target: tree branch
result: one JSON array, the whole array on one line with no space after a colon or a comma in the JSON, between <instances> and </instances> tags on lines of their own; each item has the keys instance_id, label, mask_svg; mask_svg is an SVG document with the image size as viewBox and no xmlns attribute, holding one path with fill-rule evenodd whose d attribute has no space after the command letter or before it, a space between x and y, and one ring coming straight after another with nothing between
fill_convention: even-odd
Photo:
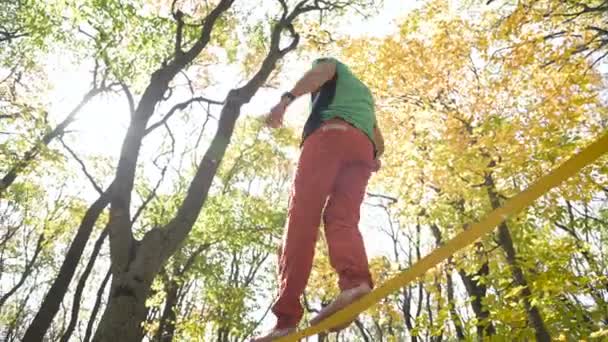
<instances>
[{"instance_id":1,"label":"tree branch","mask_svg":"<svg viewBox=\"0 0 608 342\"><path fill-rule=\"evenodd\" d=\"M206 98L207 97L198 96L200 97L195 97L183 102L177 104L173 106L165 116L159 121L151 125L145 130L145 136L160 126L165 124L175 113L175 112L183 110L189 106L193 103L197 103L204 102L208 103L210 105L222 105L223 102L218 101Z\"/></svg>"},{"instance_id":2,"label":"tree branch","mask_svg":"<svg viewBox=\"0 0 608 342\"><path fill-rule=\"evenodd\" d=\"M231 7L234 1L235 0L221 0L219 4L214 8L204 20L199 38L192 47L186 52L180 55L177 55L173 63L173 68L177 71L181 70L185 65L195 59L205 47L210 40L212 31L215 24L219 17Z\"/></svg>"},{"instance_id":3,"label":"tree branch","mask_svg":"<svg viewBox=\"0 0 608 342\"><path fill-rule=\"evenodd\" d=\"M129 88L125 83L121 81L119 84L121 88L125 94L128 102L129 112L131 117L133 117L135 112L135 108L134 99L132 93Z\"/></svg>"},{"instance_id":4,"label":"tree branch","mask_svg":"<svg viewBox=\"0 0 608 342\"><path fill-rule=\"evenodd\" d=\"M177 23L176 30L176 34L174 52L176 56L180 56L184 54L182 47L183 32L184 24L183 18L184 14L181 10L176 10L178 11L173 12L173 16ZM176 1L173 1L172 8L174 7Z\"/></svg>"},{"instance_id":5,"label":"tree branch","mask_svg":"<svg viewBox=\"0 0 608 342\"><path fill-rule=\"evenodd\" d=\"M111 266L107 272L97 292L96 299L92 312L91 312L89 320L87 324L85 335L83 341L85 342L89 342L91 338L96 316L102 304L103 299L103 295L105 291L107 284L111 277Z\"/></svg>"},{"instance_id":6,"label":"tree branch","mask_svg":"<svg viewBox=\"0 0 608 342\"><path fill-rule=\"evenodd\" d=\"M164 227L160 228L156 231L149 231L150 237L143 238L152 241L159 241L155 234L161 234L163 243L161 259L168 258L184 240L195 222L206 199L214 177L232 136L235 124L240 114L240 109L243 104L249 102L258 89L264 84L280 59L295 48L299 42L299 36L293 26L293 21L299 15L316 8L305 6L306 2L302 1L287 18L276 23L272 30L269 49L259 68L252 78L243 86L229 92L219 118L218 130L197 169L196 173L189 186L186 196L182 202L174 218ZM284 49L280 49L280 39L284 30L289 30L293 41ZM147 242L142 241L142 246Z\"/></svg>"},{"instance_id":7,"label":"tree branch","mask_svg":"<svg viewBox=\"0 0 608 342\"><path fill-rule=\"evenodd\" d=\"M38 239L35 250L34 249L34 254L30 260L28 260L22 273L19 281L6 293L0 298L0 309L4 305L9 298L11 296L23 285L26 279L31 275L32 269L38 258L40 253L42 250L43 244L45 240L44 234L41 234Z\"/></svg>"},{"instance_id":8,"label":"tree branch","mask_svg":"<svg viewBox=\"0 0 608 342\"><path fill-rule=\"evenodd\" d=\"M60 137L59 140L64 147L78 163L80 165L81 169L90 182L91 184L98 193L98 194L102 195L103 194L103 190L102 189L97 183L94 178L88 171L85 164L84 163L76 154L64 141L62 137Z\"/></svg>"},{"instance_id":9,"label":"tree branch","mask_svg":"<svg viewBox=\"0 0 608 342\"><path fill-rule=\"evenodd\" d=\"M2 43L6 41L10 43L12 40L24 37L29 36L29 33L20 33L17 31L10 32L4 31L0 31L0 43Z\"/></svg>"},{"instance_id":10,"label":"tree branch","mask_svg":"<svg viewBox=\"0 0 608 342\"><path fill-rule=\"evenodd\" d=\"M13 165L0 181L0 195L14 182L17 177L30 163L40 152L43 147L48 145L52 140L64 134L67 127L74 121L75 117L80 111L93 97L106 90L105 88L95 88L88 91L79 104L69 113L67 117L52 130L44 135L41 140L27 151L22 158Z\"/></svg>"},{"instance_id":11,"label":"tree branch","mask_svg":"<svg viewBox=\"0 0 608 342\"><path fill-rule=\"evenodd\" d=\"M282 14L281 20L286 20L288 13L289 13L288 6L285 0L278 0L281 6L283 11Z\"/></svg>"},{"instance_id":12,"label":"tree branch","mask_svg":"<svg viewBox=\"0 0 608 342\"><path fill-rule=\"evenodd\" d=\"M35 341L42 340L53 320L55 315L59 309L74 274L79 264L80 259L94 227L99 217L110 201L110 194L114 186L114 182L87 210L83 217L75 235L67 251L58 273L51 286L45 296L35 317L31 322L25 333L23 340L28 341Z\"/></svg>"},{"instance_id":13,"label":"tree branch","mask_svg":"<svg viewBox=\"0 0 608 342\"><path fill-rule=\"evenodd\" d=\"M68 342L72 334L76 327L83 292L88 278L92 270L104 242L109 233L109 229L104 229L96 241L86 266L78 282L72 303L72 307L70 320L68 326L63 335L60 342Z\"/></svg>"},{"instance_id":14,"label":"tree branch","mask_svg":"<svg viewBox=\"0 0 608 342\"><path fill-rule=\"evenodd\" d=\"M161 173L161 175L158 180L154 187L150 193L139 208L137 210L131 221L131 224L134 224L143 211L147 206L157 195L157 191L165 177L166 171L169 165L169 163L168 163L162 168Z\"/></svg>"},{"instance_id":15,"label":"tree branch","mask_svg":"<svg viewBox=\"0 0 608 342\"><path fill-rule=\"evenodd\" d=\"M374 197L384 199L389 201L391 205L392 204L399 202L397 198L386 195L381 194L377 194L369 192L367 192L366 195L370 197Z\"/></svg>"}]
</instances>

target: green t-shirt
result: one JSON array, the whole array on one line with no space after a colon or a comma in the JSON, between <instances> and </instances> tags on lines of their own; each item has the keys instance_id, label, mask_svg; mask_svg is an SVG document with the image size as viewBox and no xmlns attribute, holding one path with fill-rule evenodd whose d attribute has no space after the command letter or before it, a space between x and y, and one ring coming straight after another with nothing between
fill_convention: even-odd
<instances>
[{"instance_id":1,"label":"green t-shirt","mask_svg":"<svg viewBox=\"0 0 608 342\"><path fill-rule=\"evenodd\" d=\"M321 109L321 120L326 121L338 117L348 122L365 133L373 143L373 132L376 121L375 115L373 95L367 86L353 74L353 72L344 64L334 58L321 58L313 61L313 66L324 61L333 61L336 65L336 73L335 92L331 101L325 107Z\"/></svg>"}]
</instances>

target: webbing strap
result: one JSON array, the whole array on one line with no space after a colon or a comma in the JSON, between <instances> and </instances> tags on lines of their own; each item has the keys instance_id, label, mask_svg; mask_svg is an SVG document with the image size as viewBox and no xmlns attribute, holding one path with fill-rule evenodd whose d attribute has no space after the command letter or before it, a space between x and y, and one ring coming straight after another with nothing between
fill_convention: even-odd
<instances>
[{"instance_id":1,"label":"webbing strap","mask_svg":"<svg viewBox=\"0 0 608 342\"><path fill-rule=\"evenodd\" d=\"M409 268L387 281L365 296L329 317L320 323L277 340L279 342L291 342L323 332L346 322L378 302L411 282L451 256L456 252L466 247L484 235L491 231L502 222L530 205L537 199L570 177L574 175L584 167L592 163L608 151L608 134L604 132L604 135L580 152L565 162L556 169L539 179L525 190L505 202L503 206L492 211L484 218L457 235L442 246L437 248Z\"/></svg>"}]
</instances>

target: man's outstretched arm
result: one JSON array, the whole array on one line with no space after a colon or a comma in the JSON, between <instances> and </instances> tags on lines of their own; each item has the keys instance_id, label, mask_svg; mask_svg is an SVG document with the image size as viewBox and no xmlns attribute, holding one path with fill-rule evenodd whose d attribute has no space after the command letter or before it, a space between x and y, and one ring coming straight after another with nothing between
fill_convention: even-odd
<instances>
[{"instance_id":1,"label":"man's outstretched arm","mask_svg":"<svg viewBox=\"0 0 608 342\"><path fill-rule=\"evenodd\" d=\"M290 92L296 97L296 98L305 94L315 92L324 84L335 76L336 70L336 63L332 61L323 61L316 65L303 75L303 77L297 82Z\"/></svg>"},{"instance_id":2,"label":"man's outstretched arm","mask_svg":"<svg viewBox=\"0 0 608 342\"><path fill-rule=\"evenodd\" d=\"M336 63L333 61L323 61L313 67L300 78L290 92L281 97L280 101L272 108L266 122L272 127L278 127L282 125L283 117L286 109L296 98L305 94L315 92L324 84L335 76L336 72Z\"/></svg>"}]
</instances>

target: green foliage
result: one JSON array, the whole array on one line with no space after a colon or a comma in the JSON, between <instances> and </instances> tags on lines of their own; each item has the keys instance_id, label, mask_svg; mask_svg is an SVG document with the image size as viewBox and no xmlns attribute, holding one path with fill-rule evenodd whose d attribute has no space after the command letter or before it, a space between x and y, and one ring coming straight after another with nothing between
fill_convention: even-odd
<instances>
[{"instance_id":1,"label":"green foliage","mask_svg":"<svg viewBox=\"0 0 608 342\"><path fill-rule=\"evenodd\" d=\"M459 15L445 2L433 1L404 18L399 35L383 39L344 40L344 58L372 88L379 104L380 127L384 129L387 148L383 171L374 178L374 185L400 199L393 209L398 211L404 235L411 241L414 227L431 232L430 225L438 227L444 242L493 209L489 193L496 193L500 200L511 197L562 162L605 130L606 108L599 95L603 85L600 75L591 68L592 61L568 53L570 45L548 48L545 41L533 39L555 29L536 25L535 30L520 29L523 12L499 22L494 12L487 10L473 16ZM502 245L492 237L486 237L474 247L458 253L452 261L457 268L488 289L482 301L499 338L534 339L535 331L524 303L538 308L544 323L552 335L581 339L600 329L603 323L596 313L606 307L605 287L600 284L605 274L605 258L601 251L600 226L590 225L590 216L599 215L606 202L604 192L598 191L597 184L606 184L604 159L547 195L526 212L506 223L515 245L516 261L514 265L505 258ZM408 310L415 323L410 335L425 336L454 333L444 329L455 319L447 312L444 294L436 289L436 280L428 274L424 277L425 295L430 293L433 308ZM523 299L523 287L514 283L514 267L521 268L532 295ZM403 248L433 248L427 241L418 241ZM427 305L427 298L405 297L402 303L417 301L423 306ZM472 303L475 299L461 287L462 302ZM475 315L466 324L468 334L475 334ZM389 310L383 317L372 316L377 325L392 316ZM546 60L561 56L558 65L545 65ZM485 263L490 267L487 275L476 274ZM568 206L586 208L577 212ZM542 17L525 17L541 22ZM503 29L510 34L497 33Z\"/></svg>"},{"instance_id":2,"label":"green foliage","mask_svg":"<svg viewBox=\"0 0 608 342\"><path fill-rule=\"evenodd\" d=\"M143 86L149 79L150 73L158 68L161 63L168 60L173 54L172 46L170 37L174 35L175 27L174 20L165 13L161 14L152 10L145 2L137 1L107 0L91 0L84 2L78 2L74 5L72 18L74 27L84 27L85 32L93 37L92 42L96 56L104 61L111 70L112 74L118 79L134 84L136 88Z\"/></svg>"},{"instance_id":3,"label":"green foliage","mask_svg":"<svg viewBox=\"0 0 608 342\"><path fill-rule=\"evenodd\" d=\"M221 334L244 338L255 328L259 318L252 314L260 309L260 289L271 285L266 262L275 255L278 240L285 222L285 209L288 181L291 175L291 162L287 154L293 149L295 140L293 132L286 129L270 134L262 127L262 120L256 118L243 120L237 127L234 138L237 143L232 145L222 163L214 191L207 200L204 208L186 242L165 268L164 277L157 280L157 293L147 302L150 307L163 308L166 291L161 288L174 281L181 287L198 285L188 294L203 304L197 314L179 315L177 331L181 339ZM174 214L185 190L179 179L170 195L158 195L143 215L142 225L160 226L166 223ZM149 333L153 335L158 327L158 321L152 320L147 325ZM180 272L187 266L186 272ZM192 257L193 263L187 261Z\"/></svg>"},{"instance_id":4,"label":"green foliage","mask_svg":"<svg viewBox=\"0 0 608 342\"><path fill-rule=\"evenodd\" d=\"M499 201L513 196L606 130L605 80L588 51L603 52L602 36L589 33L606 23L599 10L564 21L560 14L580 7L579 1L524 1L487 6L477 1L452 2L430 1L401 19L396 35L379 39L344 39L329 47L323 44L353 5L372 14L376 1L337 1L339 7L304 17L293 26L303 35L307 49L341 49L344 59L374 91L387 146L383 169L372 178L371 190L398 198L388 206L389 221L369 217L361 222L378 226L393 239L380 256L370 256L370 268L379 285L439 244L438 231L443 243L494 208L489 195L495 193ZM19 281L40 240L41 251L24 285L0 310L0 326L16 326L16 340L36 312L34 297L38 299L56 274L69 242L92 200L83 176L76 176L81 167L54 143L44 146L39 140L57 124L50 114L48 56L61 55L67 68L97 68L96 86L105 74L108 84L120 81L130 86L136 103L153 72L174 59L177 24L170 11L171 1L101 0L1 1L0 28L13 36L0 43L0 176L5 174L36 146L38 150L22 175L0 198L0 290L2 294ZM493 327L496 340L533 340L534 332L525 303L537 308L554 340L600 339L606 336L608 273L607 158L603 158L506 223L515 245L516 261L508 261L496 236L487 236L359 317L361 326L349 328L340 339L358 341L364 331L371 340L402 341L414 336L424 340L456 338L455 325L461 321L466 341L478 340L479 328ZM149 319L145 324L147 337L153 339L159 329L167 329L167 319L175 323L174 340L244 340L257 328L275 289L275 257L283 225L299 138L290 129L266 130L260 118L240 119L203 208L187 240L163 268L148 299ZM164 111L174 92L182 96L183 76L194 96L243 83L257 71L267 52L271 29L281 12L277 1L238 2L216 24L208 47L174 80L159 111ZM157 146L168 171L159 186L148 154L140 158L131 215L141 203L148 203L133 228L136 238L170 222L184 199L193 171L189 165L200 163L199 144L190 152L201 108L196 107L171 119L172 134L146 137L145 153ZM325 246L321 245L306 296L316 309L339 293ZM178 2L185 23L180 50L187 51L200 34L200 27L215 2ZM82 155L90 174L102 186L107 186L115 164L114 157ZM513 268L520 267L532 295L524 299L525 288L514 281ZM96 292L101 272L97 264L86 291ZM464 280L472 281L483 292L478 299L465 287ZM177 298L170 308L175 318L162 317L172 292ZM92 303L87 298L78 321L83 325ZM447 274L453 279L453 298L448 298ZM489 316L483 320L472 307L478 304ZM108 251L103 247L101 264L106 268ZM107 221L105 213L95 226L98 231ZM66 323L58 315L55 329ZM80 142L74 133L70 146ZM279 67L283 78L290 69ZM287 1L291 9L300 1Z\"/></svg>"}]
</instances>

